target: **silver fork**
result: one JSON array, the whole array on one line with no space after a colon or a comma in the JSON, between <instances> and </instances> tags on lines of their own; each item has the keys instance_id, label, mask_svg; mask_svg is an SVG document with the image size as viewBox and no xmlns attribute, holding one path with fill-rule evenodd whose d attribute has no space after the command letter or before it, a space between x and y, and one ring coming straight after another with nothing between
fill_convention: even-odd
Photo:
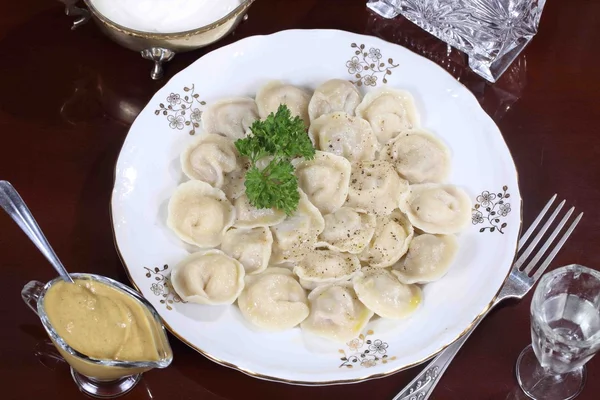
<instances>
[{"instance_id":1,"label":"silver fork","mask_svg":"<svg viewBox=\"0 0 600 400\"><path fill-rule=\"evenodd\" d=\"M527 247L523 249L528 242L537 227L542 221L556 199L556 193L546 205L527 231L523 234L518 243L518 259L513 265L508 278L504 283L497 297L490 307L472 327L467 333L436 356L425 369L410 382L393 400L427 400L430 396L446 369L462 346L485 316L498 304L509 298L521 299L528 293L548 267L569 237L583 216L583 212L578 215L535 272L533 271L564 227L575 210L574 206L565 214L557 226L532 259L523 267L559 214L565 203L565 199L559 204Z\"/></svg>"}]
</instances>

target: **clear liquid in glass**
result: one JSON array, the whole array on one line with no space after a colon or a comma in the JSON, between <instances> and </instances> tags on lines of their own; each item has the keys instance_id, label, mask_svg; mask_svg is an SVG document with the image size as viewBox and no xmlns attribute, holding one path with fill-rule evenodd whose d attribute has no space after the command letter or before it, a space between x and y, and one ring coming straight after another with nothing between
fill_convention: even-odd
<instances>
[{"instance_id":1,"label":"clear liquid in glass","mask_svg":"<svg viewBox=\"0 0 600 400\"><path fill-rule=\"evenodd\" d=\"M589 339L600 332L600 309L591 302L574 294L562 293L546 299L541 305L540 316L552 333L547 335L539 319L532 318L532 342L534 351L542 367L549 369L557 374L562 374L573 370L582 366L592 358L596 349L573 345L573 341L581 342Z\"/></svg>"},{"instance_id":2,"label":"clear liquid in glass","mask_svg":"<svg viewBox=\"0 0 600 400\"><path fill-rule=\"evenodd\" d=\"M584 390L586 376L586 364L600 348L600 272L577 264L572 264L552 271L542 276L535 291L531 305L531 323L532 345L526 347L520 354L516 364L516 376L520 387L527 396L535 400L573 400Z\"/></svg>"}]
</instances>

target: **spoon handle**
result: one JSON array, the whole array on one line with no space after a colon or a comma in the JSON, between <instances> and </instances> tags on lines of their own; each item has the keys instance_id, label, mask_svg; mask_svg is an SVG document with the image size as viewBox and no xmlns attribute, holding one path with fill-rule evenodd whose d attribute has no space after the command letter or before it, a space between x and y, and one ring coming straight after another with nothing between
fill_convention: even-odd
<instances>
[{"instance_id":1,"label":"spoon handle","mask_svg":"<svg viewBox=\"0 0 600 400\"><path fill-rule=\"evenodd\" d=\"M9 182L2 180L0 183L0 205L25 233L47 259L65 281L73 283L72 279L48 242L30 211L19 194Z\"/></svg>"}]
</instances>

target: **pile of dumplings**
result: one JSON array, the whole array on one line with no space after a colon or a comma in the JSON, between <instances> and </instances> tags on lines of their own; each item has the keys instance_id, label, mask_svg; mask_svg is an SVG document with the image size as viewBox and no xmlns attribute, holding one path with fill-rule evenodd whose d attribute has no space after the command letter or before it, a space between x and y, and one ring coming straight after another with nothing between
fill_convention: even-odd
<instances>
[{"instance_id":1,"label":"pile of dumplings","mask_svg":"<svg viewBox=\"0 0 600 400\"><path fill-rule=\"evenodd\" d=\"M168 208L168 225L179 238L199 249L176 265L171 274L172 287L185 302L213 305L237 303L243 317L257 328L270 331L290 329L298 325L304 330L325 338L345 342L357 337L375 313L382 318L403 319L415 312L422 300L421 285L440 279L448 270L458 250L456 235L470 222L471 202L463 189L444 183L450 171L450 151L437 137L421 128L413 97L408 92L384 86L363 96L353 84L344 80L334 79L321 84L312 95L301 88L278 81L268 83L259 90L255 98L229 98L211 104L202 116L203 133L193 141L181 155L182 170L191 179L180 185L171 197ZM293 161L299 184L300 200L297 210L290 217L278 209L255 209L245 195L244 179L249 163L238 154L233 141L247 136L253 122L275 111L282 103L305 122L310 137L317 151L314 160L298 159Z\"/></svg>"}]
</instances>

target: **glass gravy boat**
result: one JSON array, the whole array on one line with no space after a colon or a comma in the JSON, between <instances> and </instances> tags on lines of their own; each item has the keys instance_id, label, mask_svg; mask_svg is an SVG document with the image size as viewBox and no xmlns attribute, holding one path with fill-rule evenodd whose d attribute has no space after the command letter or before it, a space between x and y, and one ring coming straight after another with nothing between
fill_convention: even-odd
<instances>
[{"instance_id":1,"label":"glass gravy boat","mask_svg":"<svg viewBox=\"0 0 600 400\"><path fill-rule=\"evenodd\" d=\"M137 292L115 280L98 275L83 273L73 273L69 275L75 280L93 280L107 285L135 299L145 307L150 318L154 320L155 324L151 324L156 328L153 333L159 357L159 361L128 361L105 359L98 359L87 356L70 347L56 331L50 322L44 307L44 298L50 287L63 279L59 277L45 284L38 281L32 281L25 285L21 293L23 300L39 317L47 333L59 352L71 367L71 374L75 382L81 391L93 397L108 398L115 398L128 392L139 382L142 373L154 368L165 368L171 364L173 355L166 332L162 324L161 318L153 306Z\"/></svg>"}]
</instances>

